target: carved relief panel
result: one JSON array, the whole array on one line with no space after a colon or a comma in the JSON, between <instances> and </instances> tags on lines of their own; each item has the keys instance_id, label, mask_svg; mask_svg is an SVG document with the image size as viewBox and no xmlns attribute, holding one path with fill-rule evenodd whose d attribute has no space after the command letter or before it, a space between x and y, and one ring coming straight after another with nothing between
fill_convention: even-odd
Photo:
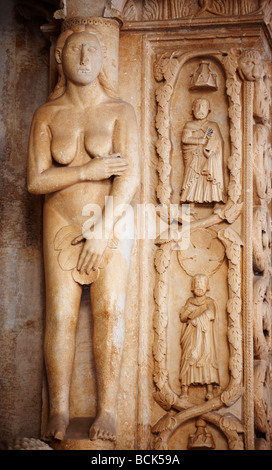
<instances>
[{"instance_id":1,"label":"carved relief panel","mask_svg":"<svg viewBox=\"0 0 272 470\"><path fill-rule=\"evenodd\" d=\"M242 200L241 195L242 146L240 129L242 116L241 89L242 85L237 73L238 55L235 51L186 52L177 49L159 56L154 66L155 78L159 84L156 89L158 138L157 142L159 182L157 188L157 196L163 205L190 203L190 243L186 249L180 249L172 239L160 244L156 256L157 281L155 289L155 300L156 306L154 320L155 340L153 349L155 364L154 380L157 388L154 398L158 404L169 412L162 416L153 428L155 448L196 448L215 447L214 440L218 448L243 448L241 412L239 401L243 394L242 377L241 271L240 267L242 258L241 221ZM234 414L229 411L227 419L223 418L222 410L231 406L235 408ZM180 210L176 220L182 225ZM235 428L235 444L232 435ZM220 284L220 291L215 287Z\"/></svg>"}]
</instances>

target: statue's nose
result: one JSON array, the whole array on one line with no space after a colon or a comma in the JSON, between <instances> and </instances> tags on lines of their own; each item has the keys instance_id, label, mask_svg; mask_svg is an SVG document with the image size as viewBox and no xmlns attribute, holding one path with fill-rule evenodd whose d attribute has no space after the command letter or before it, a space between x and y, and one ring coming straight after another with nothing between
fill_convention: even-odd
<instances>
[{"instance_id":1,"label":"statue's nose","mask_svg":"<svg viewBox=\"0 0 272 470\"><path fill-rule=\"evenodd\" d=\"M82 44L81 49L80 64L82 65L86 65L88 61L88 56L86 50L86 45L84 44Z\"/></svg>"},{"instance_id":2,"label":"statue's nose","mask_svg":"<svg viewBox=\"0 0 272 470\"><path fill-rule=\"evenodd\" d=\"M254 78L258 80L259 79L261 78L261 71L259 66L255 64L253 68L253 72L252 74Z\"/></svg>"}]
</instances>

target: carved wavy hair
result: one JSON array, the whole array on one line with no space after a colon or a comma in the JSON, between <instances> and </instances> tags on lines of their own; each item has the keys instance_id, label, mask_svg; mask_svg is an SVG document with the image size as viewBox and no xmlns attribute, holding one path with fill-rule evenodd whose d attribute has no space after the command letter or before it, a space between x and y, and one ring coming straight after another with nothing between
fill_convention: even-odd
<instances>
[{"instance_id":1,"label":"carved wavy hair","mask_svg":"<svg viewBox=\"0 0 272 470\"><path fill-rule=\"evenodd\" d=\"M89 25L82 24L80 25L76 25L68 29L61 33L57 41L56 48L62 50L65 44L68 37L75 33L82 32L86 32L95 36L99 42L104 59L106 55L106 47L103 41L103 35L98 30L93 27ZM62 96L66 89L66 78L63 71L62 63L58 63L58 81L54 89L48 97L48 101L54 100ZM111 97L116 98L120 98L117 92L110 81L108 76L103 66L98 77L98 80L105 92Z\"/></svg>"}]
</instances>

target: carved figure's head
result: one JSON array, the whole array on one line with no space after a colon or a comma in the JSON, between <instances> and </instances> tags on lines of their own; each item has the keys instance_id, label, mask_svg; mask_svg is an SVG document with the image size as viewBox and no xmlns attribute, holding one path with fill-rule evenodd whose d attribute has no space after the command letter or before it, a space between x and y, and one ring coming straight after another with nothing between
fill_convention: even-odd
<instances>
[{"instance_id":1,"label":"carved figure's head","mask_svg":"<svg viewBox=\"0 0 272 470\"><path fill-rule=\"evenodd\" d=\"M192 282L192 290L197 297L200 297L206 294L206 293L209 289L209 279L206 275L202 274L198 274L194 276Z\"/></svg>"},{"instance_id":2,"label":"carved figure's head","mask_svg":"<svg viewBox=\"0 0 272 470\"><path fill-rule=\"evenodd\" d=\"M113 89L103 67L103 59L106 55L106 48L103 42L103 35L97 29L90 25L86 24L80 24L72 27L61 33L57 41L55 52L56 61L58 65L59 79L57 84L49 99L53 100L60 97L65 91L67 82L69 80L80 86L88 85L97 79L108 94L116 98L117 94Z\"/></svg>"},{"instance_id":3,"label":"carved figure's head","mask_svg":"<svg viewBox=\"0 0 272 470\"><path fill-rule=\"evenodd\" d=\"M58 64L62 64L62 68L66 79L80 85L83 85L91 83L97 78L102 69L103 59L101 47L97 35L89 31L71 33L67 38L62 48L57 44L55 56Z\"/></svg>"},{"instance_id":4,"label":"carved figure's head","mask_svg":"<svg viewBox=\"0 0 272 470\"><path fill-rule=\"evenodd\" d=\"M250 50L245 50L241 55L239 59L239 68L238 66L239 73L242 79L249 81L257 81L263 78L264 74L264 70L262 62L260 53L258 51Z\"/></svg>"},{"instance_id":5,"label":"carved figure's head","mask_svg":"<svg viewBox=\"0 0 272 470\"><path fill-rule=\"evenodd\" d=\"M204 119L207 117L210 111L210 104L208 100L204 98L199 98L194 101L192 107L192 111L195 118L199 120Z\"/></svg>"}]
</instances>

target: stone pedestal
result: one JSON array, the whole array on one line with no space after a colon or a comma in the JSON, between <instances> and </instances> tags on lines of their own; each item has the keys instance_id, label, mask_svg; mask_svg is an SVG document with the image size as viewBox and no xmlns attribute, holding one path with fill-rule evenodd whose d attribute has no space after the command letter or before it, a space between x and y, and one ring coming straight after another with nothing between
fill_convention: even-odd
<instances>
[{"instance_id":1,"label":"stone pedestal","mask_svg":"<svg viewBox=\"0 0 272 470\"><path fill-rule=\"evenodd\" d=\"M66 434L64 440L60 441L59 442L55 440L50 443L50 446L55 450L100 450L105 451L110 450L114 450L115 446L113 442L100 440L95 441L91 441L88 436L90 427L94 420L94 418L75 418L71 420L71 421Z\"/></svg>"}]
</instances>

